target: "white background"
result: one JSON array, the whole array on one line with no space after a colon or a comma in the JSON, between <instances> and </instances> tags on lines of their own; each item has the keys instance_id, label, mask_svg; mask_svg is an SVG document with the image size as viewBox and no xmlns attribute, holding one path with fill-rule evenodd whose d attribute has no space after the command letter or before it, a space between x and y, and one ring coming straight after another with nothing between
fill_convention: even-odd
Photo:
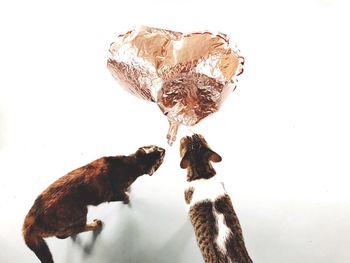
<instances>
[{"instance_id":1,"label":"white background","mask_svg":"<svg viewBox=\"0 0 350 263\"><path fill-rule=\"evenodd\" d=\"M179 168L178 142L172 147L166 146L167 121L155 104L137 99L123 90L111 76L106 67L107 50L118 35L140 24L187 32L207 29L226 33L237 43L246 59L245 73L240 77L237 89L227 100L219 112L204 120L191 130L204 134L213 149L223 156L223 161L214 167L224 179L242 226L248 250L255 262L277 263L286 262L306 262L343 263L350 262L350 220L349 167L350 147L349 46L349 9L345 2L329 0L263 1L163 1L36 1L0 1L0 224L0 262L38 262L34 255L24 244L21 233L23 219L38 194L60 176L101 156L133 153L141 145L156 144L167 148L167 156L163 165L153 177L144 176L134 183L130 208L118 203L104 204L89 211L89 219L100 218L106 223L90 254L83 251L92 237L91 233L80 235L79 241L47 239L56 263L78 262L185 263L202 262L186 212L183 197L184 171ZM188 128L181 127L180 136L188 133Z\"/></svg>"}]
</instances>

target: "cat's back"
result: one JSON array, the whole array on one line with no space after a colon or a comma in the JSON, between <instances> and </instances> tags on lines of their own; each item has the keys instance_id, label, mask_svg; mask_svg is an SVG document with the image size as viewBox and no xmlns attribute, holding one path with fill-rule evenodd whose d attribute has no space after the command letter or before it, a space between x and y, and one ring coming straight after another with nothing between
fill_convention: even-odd
<instances>
[{"instance_id":1,"label":"cat's back","mask_svg":"<svg viewBox=\"0 0 350 263\"><path fill-rule=\"evenodd\" d=\"M57 191L63 190L70 191L79 186L84 185L88 185L97 181L100 180L103 175L108 172L108 157L102 157L91 162L72 171L61 177L49 186L42 194L46 194L50 193L53 194L58 193Z\"/></svg>"},{"instance_id":2,"label":"cat's back","mask_svg":"<svg viewBox=\"0 0 350 263\"><path fill-rule=\"evenodd\" d=\"M209 179L200 179L189 182L185 192L185 200L189 207L189 215L195 231L198 243L206 262L230 262L229 259L233 262L240 262L244 263L252 262L247 252L245 247L241 228L230 198L225 190L223 182L218 178L213 177Z\"/></svg>"},{"instance_id":3,"label":"cat's back","mask_svg":"<svg viewBox=\"0 0 350 263\"><path fill-rule=\"evenodd\" d=\"M108 157L103 157L96 160L72 171L58 179L46 188L38 197L34 203L32 208L38 211L48 211L52 208L63 203L67 203L67 201L71 201L78 205L82 203L83 206L87 197L91 198L96 192L103 191L103 188L106 184L108 173Z\"/></svg>"},{"instance_id":4,"label":"cat's back","mask_svg":"<svg viewBox=\"0 0 350 263\"><path fill-rule=\"evenodd\" d=\"M192 206L198 203L204 202L205 201L209 201L214 202L221 196L225 195L226 193L223 183L218 176L217 176L207 179L199 179L188 182L187 189L186 187L185 192L191 193L191 198L187 200L186 201L189 206Z\"/></svg>"},{"instance_id":5,"label":"cat's back","mask_svg":"<svg viewBox=\"0 0 350 263\"><path fill-rule=\"evenodd\" d=\"M218 234L218 219L215 213L215 202L219 197L224 195L225 191L222 182L217 178L211 178L209 179L199 179L188 182L187 188L185 190L185 200L188 206L190 219L194 228L198 244L204 256L205 262L219 262L219 256L216 241Z\"/></svg>"}]
</instances>

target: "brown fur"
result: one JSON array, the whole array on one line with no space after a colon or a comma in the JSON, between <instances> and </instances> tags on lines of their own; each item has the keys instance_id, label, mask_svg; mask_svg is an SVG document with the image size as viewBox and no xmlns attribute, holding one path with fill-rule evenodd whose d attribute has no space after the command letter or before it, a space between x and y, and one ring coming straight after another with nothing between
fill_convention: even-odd
<instances>
[{"instance_id":1,"label":"brown fur","mask_svg":"<svg viewBox=\"0 0 350 263\"><path fill-rule=\"evenodd\" d=\"M225 223L232 232L229 236L226 241L228 249L227 252L228 256L233 259L237 259L237 262L253 262L250 258L246 249L243 236L241 227L237 216L234 210L230 197L226 193L226 195L219 197L215 202L214 206L217 212L223 214Z\"/></svg>"},{"instance_id":2,"label":"brown fur","mask_svg":"<svg viewBox=\"0 0 350 263\"><path fill-rule=\"evenodd\" d=\"M42 263L52 263L53 259L48 247L43 238L54 236L62 238L77 234L81 232L94 230L99 228L103 225L100 220L95 220L91 224L86 224L87 208L88 205L98 205L104 202L119 201L129 202L128 191L131 184L140 176L147 173L151 175L162 163L165 151L161 148L155 146L141 147L135 154L127 156L103 157L75 170L60 178L52 184L38 196L26 217L23 226L23 235L26 243L31 250L35 253Z\"/></svg>"},{"instance_id":3,"label":"brown fur","mask_svg":"<svg viewBox=\"0 0 350 263\"><path fill-rule=\"evenodd\" d=\"M191 137L185 137L181 139L180 146L180 154L182 158L180 164L181 168L186 168L188 173L187 174L187 181L192 181L198 179L208 179L216 175L216 173L210 162L211 161L216 162L220 162L222 157L212 150L211 150L203 136L198 134L196 134Z\"/></svg>"},{"instance_id":4,"label":"brown fur","mask_svg":"<svg viewBox=\"0 0 350 263\"><path fill-rule=\"evenodd\" d=\"M226 194L217 197L214 202L208 199L191 205L189 212L189 216L195 232L199 248L206 263L251 263L251 260L246 249L240 224L232 205L230 197ZM180 166L187 169L187 181L191 182L199 179L206 180L213 177L217 174L209 161L220 162L221 158L217 153L210 149L206 141L203 136L196 134L194 136L182 138L180 148L180 154L182 158ZM225 241L226 252L221 249L216 242L219 232L217 219L215 214L220 214L224 216L224 223L230 232ZM197 189L193 186L185 190L185 200L187 204L191 203L192 197Z\"/></svg>"},{"instance_id":5,"label":"brown fur","mask_svg":"<svg viewBox=\"0 0 350 263\"><path fill-rule=\"evenodd\" d=\"M190 203L192 199L192 197L194 190L191 186L189 189L185 190L184 196L185 194L185 200L186 204L190 204Z\"/></svg>"},{"instance_id":6,"label":"brown fur","mask_svg":"<svg viewBox=\"0 0 350 263\"><path fill-rule=\"evenodd\" d=\"M220 252L213 241L216 237L218 232L216 220L212 212L213 208L213 204L210 202L201 202L203 203L196 204L190 208L189 214L194 230L197 239L197 243L200 249L205 262L208 263L220 263L225 261L220 261Z\"/></svg>"}]
</instances>

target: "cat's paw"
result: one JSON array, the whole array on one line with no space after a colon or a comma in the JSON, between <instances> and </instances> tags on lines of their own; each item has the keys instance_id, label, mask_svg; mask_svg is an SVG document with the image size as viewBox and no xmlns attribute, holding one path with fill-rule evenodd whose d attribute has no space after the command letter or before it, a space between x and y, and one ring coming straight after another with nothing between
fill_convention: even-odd
<instances>
[{"instance_id":1,"label":"cat's paw","mask_svg":"<svg viewBox=\"0 0 350 263\"><path fill-rule=\"evenodd\" d=\"M125 193L130 194L131 190L131 186L130 186L126 189Z\"/></svg>"},{"instance_id":2,"label":"cat's paw","mask_svg":"<svg viewBox=\"0 0 350 263\"><path fill-rule=\"evenodd\" d=\"M101 228L103 224L101 220L97 219L95 219L94 218L93 223L96 227L97 228Z\"/></svg>"},{"instance_id":3,"label":"cat's paw","mask_svg":"<svg viewBox=\"0 0 350 263\"><path fill-rule=\"evenodd\" d=\"M128 204L129 206L130 202L130 199L129 192L125 192L124 195L123 202L124 204Z\"/></svg>"},{"instance_id":4,"label":"cat's paw","mask_svg":"<svg viewBox=\"0 0 350 263\"><path fill-rule=\"evenodd\" d=\"M127 205L130 205L130 200L129 196L128 196L124 198L123 203Z\"/></svg>"}]
</instances>

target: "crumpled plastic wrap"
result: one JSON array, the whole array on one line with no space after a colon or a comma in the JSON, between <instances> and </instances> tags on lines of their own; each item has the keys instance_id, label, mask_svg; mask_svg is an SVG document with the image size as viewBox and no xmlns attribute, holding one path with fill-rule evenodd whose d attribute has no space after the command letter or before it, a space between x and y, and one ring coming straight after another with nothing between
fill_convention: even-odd
<instances>
[{"instance_id":1,"label":"crumpled plastic wrap","mask_svg":"<svg viewBox=\"0 0 350 263\"><path fill-rule=\"evenodd\" d=\"M115 42L110 46L107 66L113 76L123 87L136 96L149 101L155 102L167 117L170 125L167 136L167 140L170 145L175 141L178 128L180 124L193 126L204 118L218 110L226 98L236 88L236 77L242 73L244 60L235 46L231 46L226 35L220 33L216 34L207 32L185 34L178 32L143 26L119 36Z\"/></svg>"}]
</instances>

